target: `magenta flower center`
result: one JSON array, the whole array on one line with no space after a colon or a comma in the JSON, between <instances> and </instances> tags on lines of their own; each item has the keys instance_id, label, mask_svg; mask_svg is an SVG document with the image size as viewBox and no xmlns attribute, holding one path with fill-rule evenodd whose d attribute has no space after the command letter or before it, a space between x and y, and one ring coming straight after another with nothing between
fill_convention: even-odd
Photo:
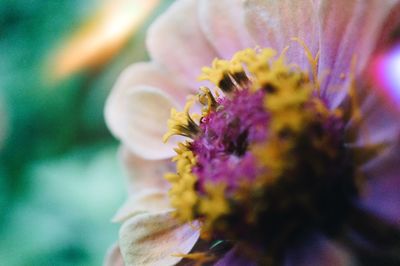
<instances>
[{"instance_id":1,"label":"magenta flower center","mask_svg":"<svg viewBox=\"0 0 400 266\"><path fill-rule=\"evenodd\" d=\"M200 125L200 132L191 144L191 148L197 158L197 164L193 167L193 172L198 178L198 189L204 192L204 185L209 182L227 184L227 193L231 192L238 188L241 182L253 182L261 169L258 169L256 158L249 150L249 145L264 142L267 136L268 113L264 110L263 103L265 92L261 90L251 94L248 90L244 90L235 92L232 98L223 97L218 99L219 109L202 118Z\"/></svg>"}]
</instances>

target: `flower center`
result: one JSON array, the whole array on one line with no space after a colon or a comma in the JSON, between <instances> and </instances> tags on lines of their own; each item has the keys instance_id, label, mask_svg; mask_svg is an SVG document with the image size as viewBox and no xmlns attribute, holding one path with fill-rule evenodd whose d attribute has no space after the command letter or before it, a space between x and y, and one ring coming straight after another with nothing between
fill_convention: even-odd
<instances>
[{"instance_id":1,"label":"flower center","mask_svg":"<svg viewBox=\"0 0 400 266\"><path fill-rule=\"evenodd\" d=\"M276 59L276 52L270 49L257 50L247 49L237 53L230 61L215 60L211 68L204 68L201 79L210 81L216 85L216 91L203 87L197 97L190 97L183 113L173 110L165 140L174 135L184 135L190 139L178 145L176 158L177 172L165 175L172 184L170 192L171 203L176 209L176 216L185 222L200 219L202 232L204 237L255 243L262 246L274 247L291 241L311 230L320 230L328 234L336 234L341 228L351 202L357 195L356 183L351 152L345 148L344 119L341 109L330 110L323 98L319 95L318 83L313 76L301 71L298 67L285 64L283 54ZM201 114L189 114L190 108L196 104L203 107Z\"/></svg>"}]
</instances>

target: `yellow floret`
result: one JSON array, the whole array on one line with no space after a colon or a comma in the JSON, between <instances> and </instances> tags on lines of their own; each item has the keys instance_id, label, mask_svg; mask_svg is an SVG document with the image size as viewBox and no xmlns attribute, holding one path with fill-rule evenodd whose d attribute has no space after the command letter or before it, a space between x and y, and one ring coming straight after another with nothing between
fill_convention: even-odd
<instances>
[{"instance_id":1,"label":"yellow floret","mask_svg":"<svg viewBox=\"0 0 400 266\"><path fill-rule=\"evenodd\" d=\"M198 197L195 191L195 183L197 182L197 178L192 172L192 168L196 163L196 159L192 151L190 151L186 145L181 142L176 150L177 154L173 159L173 161L176 161L177 169L177 173L169 173L165 175L165 179L167 179L172 185L169 193L171 204L176 210L175 216L184 222L192 221L194 219L194 215L193 210L198 201Z\"/></svg>"},{"instance_id":2,"label":"yellow floret","mask_svg":"<svg viewBox=\"0 0 400 266\"><path fill-rule=\"evenodd\" d=\"M206 195L208 196L200 198L200 202L199 213L205 217L204 225L202 229L207 232L212 226L215 221L222 216L228 214L230 210L229 205L226 198L226 184L215 184L209 183L205 185Z\"/></svg>"},{"instance_id":3,"label":"yellow floret","mask_svg":"<svg viewBox=\"0 0 400 266\"><path fill-rule=\"evenodd\" d=\"M179 135L189 137L191 137L197 133L197 125L193 119L198 119L199 117L195 114L189 114L190 110L196 101L195 97L189 97L189 98L182 112L179 112L174 108L171 109L171 114L167 124L168 126L168 131L164 134L163 138L163 142L167 142L170 137L175 135Z\"/></svg>"},{"instance_id":4,"label":"yellow floret","mask_svg":"<svg viewBox=\"0 0 400 266\"><path fill-rule=\"evenodd\" d=\"M243 72L243 67L240 62L236 61L231 61L216 59L214 59L214 60L211 67L203 67L202 69L202 73L199 77L198 80L200 81L207 80L211 82L217 86L219 86L222 79L227 76L230 75L235 74L233 73Z\"/></svg>"}]
</instances>

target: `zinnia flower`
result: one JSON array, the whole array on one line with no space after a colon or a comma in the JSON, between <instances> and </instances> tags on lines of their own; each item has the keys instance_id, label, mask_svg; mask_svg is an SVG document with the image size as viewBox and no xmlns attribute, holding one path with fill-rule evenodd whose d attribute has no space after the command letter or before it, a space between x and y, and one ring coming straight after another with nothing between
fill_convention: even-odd
<instances>
[{"instance_id":1,"label":"zinnia flower","mask_svg":"<svg viewBox=\"0 0 400 266\"><path fill-rule=\"evenodd\" d=\"M400 215L400 163L399 140L400 124L397 110L388 105L371 85L365 73L373 54L394 45L393 33L400 24L400 1L392 0L298 0L181 0L175 2L150 28L146 39L151 61L134 64L124 71L115 85L106 105L106 120L113 134L122 141L121 155L129 176L130 198L113 219L123 223L118 243L111 251L107 261L109 265L173 265L179 264L254 265L349 265L354 263L396 265L400 263L398 254Z\"/></svg>"}]
</instances>

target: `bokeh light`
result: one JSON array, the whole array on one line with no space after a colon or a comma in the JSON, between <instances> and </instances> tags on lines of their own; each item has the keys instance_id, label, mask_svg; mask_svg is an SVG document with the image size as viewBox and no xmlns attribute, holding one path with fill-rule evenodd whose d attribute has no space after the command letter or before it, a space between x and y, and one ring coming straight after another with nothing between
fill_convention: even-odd
<instances>
[{"instance_id":1,"label":"bokeh light","mask_svg":"<svg viewBox=\"0 0 400 266\"><path fill-rule=\"evenodd\" d=\"M149 0L145 1L137 0L106 0L97 13L85 23L72 35L71 39L66 41L62 46L53 59L54 70L55 78L62 78L82 69L86 67L95 67L106 62L114 56L134 34L155 7L159 4L160 0Z\"/></svg>"},{"instance_id":2,"label":"bokeh light","mask_svg":"<svg viewBox=\"0 0 400 266\"><path fill-rule=\"evenodd\" d=\"M400 44L398 44L389 49L384 51L377 55L373 61L371 69L373 80L380 93L385 97L388 103L393 105L395 108L400 109Z\"/></svg>"}]
</instances>

